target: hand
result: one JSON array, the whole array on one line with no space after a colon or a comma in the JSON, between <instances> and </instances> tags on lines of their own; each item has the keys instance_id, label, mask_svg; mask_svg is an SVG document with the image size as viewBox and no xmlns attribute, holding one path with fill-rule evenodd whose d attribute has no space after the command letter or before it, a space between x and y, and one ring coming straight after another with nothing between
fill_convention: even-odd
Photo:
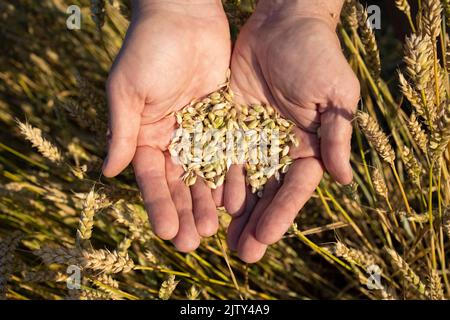
<instances>
[{"instance_id":1,"label":"hand","mask_svg":"<svg viewBox=\"0 0 450 320\"><path fill-rule=\"evenodd\" d=\"M199 244L201 236L211 236L217 231L218 225L215 201L220 202L220 191L214 199L210 190L200 178L192 188L186 187L180 178L183 173L182 167L173 163L167 151L176 123L173 113L189 103L192 99L203 96L217 89L219 85L225 81L231 53L231 44L227 20L219 0L181 0L168 2L162 1L142 0L133 2L133 19L128 30L125 41L111 71L107 86L110 115L110 141L108 153L103 170L104 176L111 177L120 173L132 160L136 176L154 232L163 239L171 239L178 249L185 252L196 249Z\"/></svg>"},{"instance_id":2,"label":"hand","mask_svg":"<svg viewBox=\"0 0 450 320\"><path fill-rule=\"evenodd\" d=\"M321 179L323 172L322 160L327 170L335 180L345 185L352 181L352 170L350 164L351 135L352 131L351 120L359 99L359 82L344 57L335 31L336 21L328 16L303 11L297 12L293 1L276 1L283 4L277 9L266 10L268 1L261 1L260 6L241 31L232 58L231 68L232 72L231 86L239 103L251 103L264 102L276 107L281 114L297 124L296 133L300 141L300 147L291 149L290 156L296 159L280 185L274 178L266 185L262 199L258 200L246 190L243 167L233 166L228 173L224 192L224 200L227 210L234 216L228 231L228 241L230 248L237 251L242 260L250 263L258 261L263 255L268 245L278 241L293 222L298 212L311 196ZM320 140L317 132L320 127ZM302 0L297 2L306 3Z\"/></svg>"}]
</instances>

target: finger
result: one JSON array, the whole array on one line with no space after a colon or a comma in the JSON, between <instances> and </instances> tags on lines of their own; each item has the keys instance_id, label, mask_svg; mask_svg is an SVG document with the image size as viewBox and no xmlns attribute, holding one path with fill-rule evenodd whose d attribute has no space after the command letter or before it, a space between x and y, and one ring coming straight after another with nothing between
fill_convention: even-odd
<instances>
[{"instance_id":1,"label":"finger","mask_svg":"<svg viewBox=\"0 0 450 320\"><path fill-rule=\"evenodd\" d=\"M166 176L168 185L172 199L178 213L179 225L178 233L172 241L175 246L179 251L188 252L195 250L200 245L200 238L195 225L192 208L192 201L189 187L185 185L181 178L184 172L182 167L174 163L168 154L165 155L166 171Z\"/></svg>"},{"instance_id":2,"label":"finger","mask_svg":"<svg viewBox=\"0 0 450 320\"><path fill-rule=\"evenodd\" d=\"M294 133L297 138L299 143L298 146L291 145L289 153L290 157L293 159L312 157L320 158L320 145L319 140L316 134L310 133L300 129L298 127L294 127L292 132Z\"/></svg>"},{"instance_id":3,"label":"finger","mask_svg":"<svg viewBox=\"0 0 450 320\"><path fill-rule=\"evenodd\" d=\"M349 184L352 180L352 169L350 163L351 146L352 126L351 122L352 116L351 112L342 108L330 108L322 113L321 118L320 138L322 159L328 172L338 182L342 184Z\"/></svg>"},{"instance_id":4,"label":"finger","mask_svg":"<svg viewBox=\"0 0 450 320\"><path fill-rule=\"evenodd\" d=\"M258 199L255 194L251 193L250 189L247 188L246 192L245 209L241 215L233 217L227 231L227 243L230 250L235 251L237 250L240 236L249 218L257 203Z\"/></svg>"},{"instance_id":5,"label":"finger","mask_svg":"<svg viewBox=\"0 0 450 320\"><path fill-rule=\"evenodd\" d=\"M254 263L260 260L263 256L267 248L267 245L257 240L255 236L256 228L258 222L265 210L270 204L276 194L279 184L274 178L266 184L262 198L257 203L255 208L252 212L247 223L242 232L238 244L238 257L247 263Z\"/></svg>"},{"instance_id":6,"label":"finger","mask_svg":"<svg viewBox=\"0 0 450 320\"><path fill-rule=\"evenodd\" d=\"M261 242L267 244L272 244L279 240L288 229L293 222L299 211L311 196L321 180L323 173L323 169L321 163L315 157L296 160L291 167L286 175L282 185L273 200L264 212L258 222L256 229L256 239Z\"/></svg>"},{"instance_id":7,"label":"finger","mask_svg":"<svg viewBox=\"0 0 450 320\"><path fill-rule=\"evenodd\" d=\"M119 86L109 83L107 90L109 109L109 126L110 136L107 156L103 165L103 174L107 177L112 177L117 175L128 166L132 160L136 151L137 141L140 125L140 114L144 106L144 101L142 101L136 96L132 96Z\"/></svg>"},{"instance_id":8,"label":"finger","mask_svg":"<svg viewBox=\"0 0 450 320\"><path fill-rule=\"evenodd\" d=\"M211 190L211 191L216 207L221 207L223 206L223 202L224 186L222 185L214 189Z\"/></svg>"},{"instance_id":9,"label":"finger","mask_svg":"<svg viewBox=\"0 0 450 320\"><path fill-rule=\"evenodd\" d=\"M171 197L167 183L165 173L165 160L162 152L150 147L138 147L133 162L136 178L142 194L147 212L154 231L156 235L165 240L173 239L177 235L179 225L177 212Z\"/></svg>"},{"instance_id":10,"label":"finger","mask_svg":"<svg viewBox=\"0 0 450 320\"><path fill-rule=\"evenodd\" d=\"M244 212L246 199L246 193L245 170L243 165L231 165L226 175L224 190L224 205L227 211L231 216L235 217L240 215Z\"/></svg>"},{"instance_id":11,"label":"finger","mask_svg":"<svg viewBox=\"0 0 450 320\"><path fill-rule=\"evenodd\" d=\"M191 188L191 193L193 206L193 210L196 227L199 235L205 237L209 237L213 235L217 232L218 228L218 218L216 208L214 201L212 197L211 191L202 179L198 178L195 184Z\"/></svg>"},{"instance_id":12,"label":"finger","mask_svg":"<svg viewBox=\"0 0 450 320\"><path fill-rule=\"evenodd\" d=\"M138 136L138 146L151 146L160 150L167 150L168 147L173 137L173 135L176 129L176 120L174 116L170 116L162 119L156 122L146 124L144 118L142 121Z\"/></svg>"}]
</instances>

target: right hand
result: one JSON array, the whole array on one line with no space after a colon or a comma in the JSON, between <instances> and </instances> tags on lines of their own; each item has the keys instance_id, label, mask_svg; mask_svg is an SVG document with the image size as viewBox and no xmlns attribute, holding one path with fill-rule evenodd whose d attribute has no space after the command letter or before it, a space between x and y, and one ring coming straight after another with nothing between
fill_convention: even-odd
<instances>
[{"instance_id":1,"label":"right hand","mask_svg":"<svg viewBox=\"0 0 450 320\"><path fill-rule=\"evenodd\" d=\"M108 81L107 90L110 115L110 138L107 158L102 171L106 177L117 176L132 160L137 179L154 232L163 239L171 239L178 250L186 252L195 250L199 244L201 236L212 236L218 229L216 206L221 204L221 192L211 192L202 180L198 179L195 185L190 188L185 185L180 178L183 173L182 167L173 163L167 151L176 123L173 113L179 110L195 98L201 97L217 89L218 85L225 82L226 72L229 66L231 47L228 23L220 1L216 0L175 0L170 2L147 0L141 0L134 3L134 15L121 50L113 65Z\"/></svg>"}]
</instances>

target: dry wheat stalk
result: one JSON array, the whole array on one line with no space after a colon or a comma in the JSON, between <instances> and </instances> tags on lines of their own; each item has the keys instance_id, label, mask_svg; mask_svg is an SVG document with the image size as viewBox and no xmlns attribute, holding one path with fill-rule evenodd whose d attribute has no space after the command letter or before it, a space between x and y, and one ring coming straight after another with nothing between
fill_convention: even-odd
<instances>
[{"instance_id":1,"label":"dry wheat stalk","mask_svg":"<svg viewBox=\"0 0 450 320\"><path fill-rule=\"evenodd\" d=\"M395 159L395 154L389 142L388 138L381 129L378 124L376 120L370 117L370 115L362 111L358 111L357 116L358 124L368 140L373 146L382 159L392 165Z\"/></svg>"},{"instance_id":2,"label":"dry wheat stalk","mask_svg":"<svg viewBox=\"0 0 450 320\"><path fill-rule=\"evenodd\" d=\"M128 254L124 255L120 255L117 251L111 251L104 249L100 249L98 250L83 250L81 253L82 258L81 263L82 267L106 273L119 273L121 272L126 273L130 271L134 268L134 262L129 258Z\"/></svg>"},{"instance_id":3,"label":"dry wheat stalk","mask_svg":"<svg viewBox=\"0 0 450 320\"><path fill-rule=\"evenodd\" d=\"M388 189L385 182L384 178L382 174L378 168L373 168L371 176L375 192L380 196L386 199L387 199L388 195Z\"/></svg>"},{"instance_id":4,"label":"dry wheat stalk","mask_svg":"<svg viewBox=\"0 0 450 320\"><path fill-rule=\"evenodd\" d=\"M415 109L418 114L422 116L425 116L425 111L423 105L423 103L420 96L413 88L408 82L405 77L400 71L399 74L398 72L399 78L400 88L402 93L407 99Z\"/></svg>"},{"instance_id":5,"label":"dry wheat stalk","mask_svg":"<svg viewBox=\"0 0 450 320\"><path fill-rule=\"evenodd\" d=\"M34 254L38 256L47 264L54 264L77 265L83 268L89 269L106 273L111 273L128 272L132 270L135 265L128 255L121 255L116 251L110 251L105 249L95 250L79 250L75 248L55 247L44 246L40 249L33 252Z\"/></svg>"},{"instance_id":6,"label":"dry wheat stalk","mask_svg":"<svg viewBox=\"0 0 450 320\"><path fill-rule=\"evenodd\" d=\"M439 159L442 155L446 149L450 141L450 105L446 105L441 115L438 123L437 130L433 132L429 146L432 157L435 161Z\"/></svg>"},{"instance_id":7,"label":"dry wheat stalk","mask_svg":"<svg viewBox=\"0 0 450 320\"><path fill-rule=\"evenodd\" d=\"M344 23L345 26L354 33L356 33L358 28L359 23L358 22L358 18L354 0L346 0L344 4L343 8L341 12L341 19Z\"/></svg>"},{"instance_id":8,"label":"dry wheat stalk","mask_svg":"<svg viewBox=\"0 0 450 320\"><path fill-rule=\"evenodd\" d=\"M63 159L62 155L56 147L42 136L42 132L39 128L35 128L28 124L29 123L24 123L19 120L16 120L17 123L22 135L28 140L32 143L33 147L36 147L41 154L46 158L53 162L58 163L62 161Z\"/></svg>"},{"instance_id":9,"label":"dry wheat stalk","mask_svg":"<svg viewBox=\"0 0 450 320\"><path fill-rule=\"evenodd\" d=\"M403 12L407 14L410 14L410 9L411 9L409 4L407 0L395 0L396 7Z\"/></svg>"},{"instance_id":10,"label":"dry wheat stalk","mask_svg":"<svg viewBox=\"0 0 450 320\"><path fill-rule=\"evenodd\" d=\"M40 270L42 271L26 272L25 272L23 277L24 281L29 282L61 282L66 281L67 277L68 277L67 274L61 273L63 272L48 270Z\"/></svg>"},{"instance_id":11,"label":"dry wheat stalk","mask_svg":"<svg viewBox=\"0 0 450 320\"><path fill-rule=\"evenodd\" d=\"M14 231L9 235L1 239L0 240L0 300L5 299L5 295L7 290L7 284L8 282L14 267L13 260L14 262L14 253L22 237L22 233L18 231Z\"/></svg>"},{"instance_id":12,"label":"dry wheat stalk","mask_svg":"<svg viewBox=\"0 0 450 320\"><path fill-rule=\"evenodd\" d=\"M433 269L430 274L428 278L428 282L427 291L428 297L432 300L444 300L444 292L443 290L441 278L437 271Z\"/></svg>"},{"instance_id":13,"label":"dry wheat stalk","mask_svg":"<svg viewBox=\"0 0 450 320\"><path fill-rule=\"evenodd\" d=\"M406 72L417 88L419 90L425 89L431 78L433 59L433 55L430 37L426 35L413 34L405 38L405 52L404 59L406 66Z\"/></svg>"},{"instance_id":14,"label":"dry wheat stalk","mask_svg":"<svg viewBox=\"0 0 450 320\"><path fill-rule=\"evenodd\" d=\"M179 281L175 281L175 276L173 275L169 275L168 279L163 282L160 288L159 293L159 298L162 300L168 300L171 296L177 285L178 285Z\"/></svg>"},{"instance_id":15,"label":"dry wheat stalk","mask_svg":"<svg viewBox=\"0 0 450 320\"><path fill-rule=\"evenodd\" d=\"M111 277L113 276L103 273L96 277L95 280L106 286L101 286L97 284L96 285L101 292L102 290L105 294L109 295L109 298L114 300L118 300L121 298L111 289L118 289L119 287L119 283L115 280Z\"/></svg>"},{"instance_id":16,"label":"dry wheat stalk","mask_svg":"<svg viewBox=\"0 0 450 320\"><path fill-rule=\"evenodd\" d=\"M158 264L158 260L154 253L150 250L148 248L145 252L145 257L148 262L152 265L156 265Z\"/></svg>"},{"instance_id":17,"label":"dry wheat stalk","mask_svg":"<svg viewBox=\"0 0 450 320\"><path fill-rule=\"evenodd\" d=\"M423 16L423 26L427 34L430 38L434 40L439 36L441 28L441 23L442 19L441 18L442 8L440 0L422 0Z\"/></svg>"},{"instance_id":18,"label":"dry wheat stalk","mask_svg":"<svg viewBox=\"0 0 450 320\"><path fill-rule=\"evenodd\" d=\"M402 154L402 156L408 175L414 183L419 184L420 182L420 178L422 171L422 167L420 163L415 157L412 151L408 147L404 146Z\"/></svg>"},{"instance_id":19,"label":"dry wheat stalk","mask_svg":"<svg viewBox=\"0 0 450 320\"><path fill-rule=\"evenodd\" d=\"M77 243L81 246L86 248L90 247L89 239L91 238L92 234L92 230L94 223L95 212L109 205L109 202L103 194L101 195L95 192L93 188L91 191L87 195L83 203L83 207L79 221L79 226L77 230Z\"/></svg>"},{"instance_id":20,"label":"dry wheat stalk","mask_svg":"<svg viewBox=\"0 0 450 320\"><path fill-rule=\"evenodd\" d=\"M407 281L422 294L425 294L426 288L418 275L414 272L406 261L394 250L386 247L385 249L389 255L393 264L397 267Z\"/></svg>"},{"instance_id":21,"label":"dry wheat stalk","mask_svg":"<svg viewBox=\"0 0 450 320\"><path fill-rule=\"evenodd\" d=\"M198 289L195 285L192 285L187 293L187 299L190 300L197 300L199 295L200 295L200 291Z\"/></svg>"},{"instance_id":22,"label":"dry wheat stalk","mask_svg":"<svg viewBox=\"0 0 450 320\"><path fill-rule=\"evenodd\" d=\"M343 243L339 241L336 244L334 249L336 256L344 258L347 261L353 264L358 265L364 268L366 268L371 265L375 264L375 258L371 255L360 250L348 247Z\"/></svg>"},{"instance_id":23,"label":"dry wheat stalk","mask_svg":"<svg viewBox=\"0 0 450 320\"><path fill-rule=\"evenodd\" d=\"M380 55L376 39L375 34L369 23L367 10L358 2L356 2L356 7L357 15L359 26L359 31L361 36L361 40L364 45L365 52L365 56L368 67L374 79L378 81L380 77L381 67Z\"/></svg>"},{"instance_id":24,"label":"dry wheat stalk","mask_svg":"<svg viewBox=\"0 0 450 320\"><path fill-rule=\"evenodd\" d=\"M426 154L428 153L428 149L429 141L428 137L424 130L423 130L421 125L417 119L416 114L412 113L408 122L407 125L413 139L419 148Z\"/></svg>"},{"instance_id":25,"label":"dry wheat stalk","mask_svg":"<svg viewBox=\"0 0 450 320\"><path fill-rule=\"evenodd\" d=\"M76 265L80 265L80 254L79 250L75 248L45 246L37 250L33 251L33 253L41 258L44 263L48 265L56 263L57 264Z\"/></svg>"}]
</instances>

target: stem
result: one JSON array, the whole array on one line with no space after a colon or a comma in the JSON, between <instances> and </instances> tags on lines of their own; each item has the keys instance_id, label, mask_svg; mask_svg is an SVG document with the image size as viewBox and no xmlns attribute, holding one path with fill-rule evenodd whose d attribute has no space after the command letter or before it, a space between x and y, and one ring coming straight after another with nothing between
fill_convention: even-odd
<instances>
[{"instance_id":1,"label":"stem","mask_svg":"<svg viewBox=\"0 0 450 320\"><path fill-rule=\"evenodd\" d=\"M407 197L403 187L403 185L397 171L395 166L393 162L390 164L395 177L400 189L401 194L406 207L407 213L409 214L413 213L411 211Z\"/></svg>"},{"instance_id":2,"label":"stem","mask_svg":"<svg viewBox=\"0 0 450 320\"><path fill-rule=\"evenodd\" d=\"M433 173L434 163L432 163L429 173L429 195L428 202L429 200L428 207L429 221L431 236L431 245L432 265L434 269L437 265L436 261L435 244L435 236L434 232L433 221L434 219L432 210L433 208L432 202L433 190Z\"/></svg>"}]
</instances>

